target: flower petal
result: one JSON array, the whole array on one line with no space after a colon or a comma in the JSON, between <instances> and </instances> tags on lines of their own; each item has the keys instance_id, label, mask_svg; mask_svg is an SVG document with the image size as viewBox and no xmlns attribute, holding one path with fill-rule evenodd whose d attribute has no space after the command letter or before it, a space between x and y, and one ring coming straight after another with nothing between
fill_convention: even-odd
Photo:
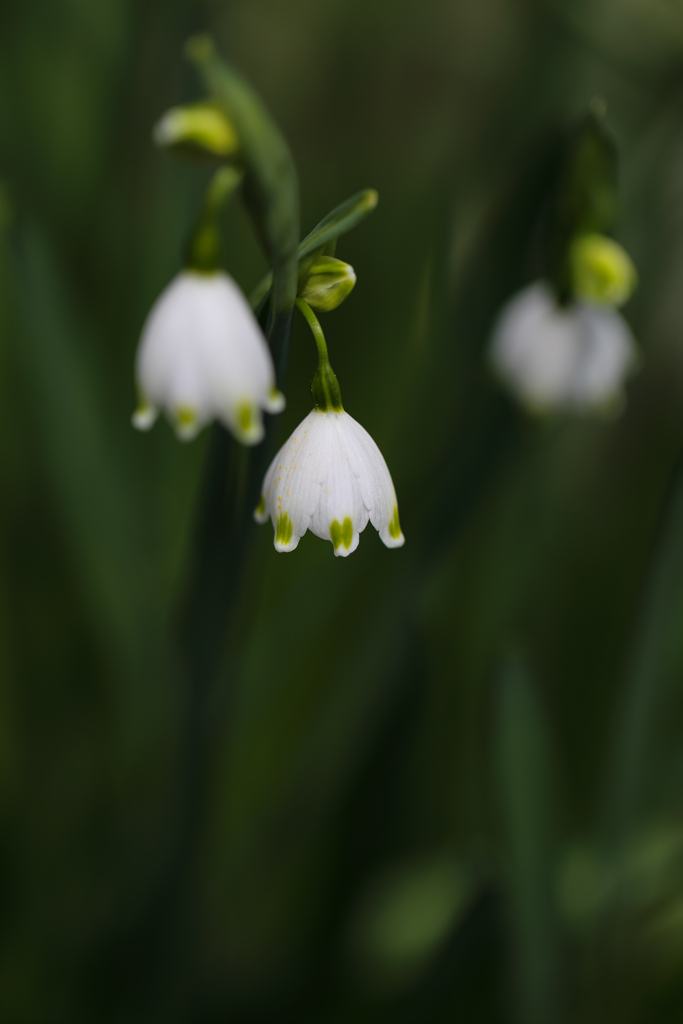
<instances>
[{"instance_id":1,"label":"flower petal","mask_svg":"<svg viewBox=\"0 0 683 1024\"><path fill-rule=\"evenodd\" d=\"M237 440L246 445L252 445L262 442L265 432L261 412L257 405L249 401L244 401L231 409L229 414L221 416L220 419L233 434Z\"/></svg>"},{"instance_id":2,"label":"flower petal","mask_svg":"<svg viewBox=\"0 0 683 1024\"><path fill-rule=\"evenodd\" d=\"M351 465L357 477L362 499L369 513L370 520L388 547L400 547L405 541L399 525L397 534L392 524L398 521L397 499L392 479L386 463L377 445L368 432L349 414L345 413L343 442Z\"/></svg>"},{"instance_id":3,"label":"flower petal","mask_svg":"<svg viewBox=\"0 0 683 1024\"><path fill-rule=\"evenodd\" d=\"M573 394L578 405L598 405L608 401L620 391L625 377L635 364L636 358L635 342L623 317L615 310L590 306L578 306L576 310L577 321L581 326L582 350L573 381Z\"/></svg>"},{"instance_id":4,"label":"flower petal","mask_svg":"<svg viewBox=\"0 0 683 1024\"><path fill-rule=\"evenodd\" d=\"M133 414L131 420L133 426L140 431L148 431L154 424L158 416L158 409L152 405L143 402L138 407Z\"/></svg>"},{"instance_id":5,"label":"flower petal","mask_svg":"<svg viewBox=\"0 0 683 1024\"><path fill-rule=\"evenodd\" d=\"M330 524L329 536L333 544L335 556L345 557L354 552L358 546L359 542L359 531L355 529L352 519L347 517L341 523L335 520Z\"/></svg>"},{"instance_id":6,"label":"flower petal","mask_svg":"<svg viewBox=\"0 0 683 1024\"><path fill-rule=\"evenodd\" d=\"M275 529L276 527L274 542L275 549L279 552L288 552L294 550L298 545L301 536L294 532L292 521L287 512L280 512L276 520Z\"/></svg>"},{"instance_id":7,"label":"flower petal","mask_svg":"<svg viewBox=\"0 0 683 1024\"><path fill-rule=\"evenodd\" d=\"M191 441L197 436L203 425L202 421L196 410L189 406L179 406L175 411L173 415L172 421L176 435L180 441Z\"/></svg>"},{"instance_id":8,"label":"flower petal","mask_svg":"<svg viewBox=\"0 0 683 1024\"><path fill-rule=\"evenodd\" d=\"M266 411L272 414L280 413L285 407L286 403L285 396L274 386L269 392L264 402L264 407Z\"/></svg>"}]
</instances>

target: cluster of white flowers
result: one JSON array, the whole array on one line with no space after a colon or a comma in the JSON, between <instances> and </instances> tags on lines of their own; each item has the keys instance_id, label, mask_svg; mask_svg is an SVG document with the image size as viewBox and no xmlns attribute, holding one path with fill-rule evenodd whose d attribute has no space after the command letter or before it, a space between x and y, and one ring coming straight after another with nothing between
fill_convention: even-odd
<instances>
[{"instance_id":1,"label":"cluster of white flowers","mask_svg":"<svg viewBox=\"0 0 683 1024\"><path fill-rule=\"evenodd\" d=\"M262 410L276 414L284 407L284 398L275 386L275 373L268 344L246 299L231 277L221 271L185 270L174 279L156 301L144 326L135 364L140 403L132 422L140 430L150 429L161 410L166 411L180 439L191 440L207 422L217 419L243 444L256 444L264 435ZM331 386L338 397L338 386L329 364L324 339L319 370L327 382L318 395L315 408L279 452L265 476L262 499L255 515L260 522L272 518L277 551L293 551L306 530L332 542L335 555L347 556L358 547L359 535L370 521L388 548L404 544L393 481L381 452L366 430L342 409L340 396L328 403L326 387ZM342 274L346 294L356 279L351 267ZM318 322L306 302L298 302L308 312L322 338ZM324 309L331 304L326 291Z\"/></svg>"}]
</instances>

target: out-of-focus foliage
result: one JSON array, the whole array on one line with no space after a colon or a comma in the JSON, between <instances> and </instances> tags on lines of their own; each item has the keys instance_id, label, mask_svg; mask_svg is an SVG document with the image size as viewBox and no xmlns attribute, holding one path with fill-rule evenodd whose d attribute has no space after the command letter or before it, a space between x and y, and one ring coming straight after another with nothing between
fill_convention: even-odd
<instances>
[{"instance_id":1,"label":"out-of-focus foliage","mask_svg":"<svg viewBox=\"0 0 683 1024\"><path fill-rule=\"evenodd\" d=\"M683 9L664 0L394 0L324 4L306 0L23 0L0 12L0 799L1 821L0 1018L20 1024L58 1021L423 1022L679 1022L683 1009L683 516L678 465L683 429ZM371 529L347 561L308 534L292 556L275 555L271 530L254 528L236 614L226 634L221 684L211 709L208 764L187 915L169 913L160 880L172 875L188 695L175 641L208 438L180 447L165 424L143 438L131 430L133 357L144 316L179 264L211 169L175 160L152 145L151 130L166 109L203 98L200 81L181 56L187 36L206 29L259 93L291 146L300 178L303 236L345 197L372 186L381 196L375 213L338 242L336 254L357 272L354 292L323 324L346 407L374 436L393 472L407 544L388 552ZM638 268L639 288L624 310L643 351L620 418L529 421L500 392L485 368L487 334L503 300L537 276L544 218L565 130L597 94L604 98L620 161L617 235ZM296 323L279 432L284 438L308 412L315 351L304 324ZM237 203L226 218L228 268L248 295L269 269Z\"/></svg>"}]
</instances>

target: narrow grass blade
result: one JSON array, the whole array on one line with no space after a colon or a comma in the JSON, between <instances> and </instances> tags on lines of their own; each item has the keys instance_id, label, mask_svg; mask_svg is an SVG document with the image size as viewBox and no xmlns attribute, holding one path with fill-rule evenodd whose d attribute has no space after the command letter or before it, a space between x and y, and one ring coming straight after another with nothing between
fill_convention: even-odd
<instances>
[{"instance_id":1,"label":"narrow grass blade","mask_svg":"<svg viewBox=\"0 0 683 1024\"><path fill-rule=\"evenodd\" d=\"M224 108L237 133L245 166L244 196L257 230L266 248L273 273L273 303L276 314L289 311L294 304L297 282L297 247L299 240L299 203L296 171L287 143L260 99L248 83L225 61L218 55L210 37L201 36L191 39L188 44L188 55L198 69L209 91Z\"/></svg>"},{"instance_id":2,"label":"narrow grass blade","mask_svg":"<svg viewBox=\"0 0 683 1024\"><path fill-rule=\"evenodd\" d=\"M503 668L496 695L494 734L494 761L495 781L502 826L503 849L506 861L515 975L518 1000L518 1019L525 1024L545 1024L563 1019L559 1002L559 951L553 904L553 879L554 859L552 821L556 802L551 786L552 772L551 745L542 713L527 667L521 659L511 658Z\"/></svg>"},{"instance_id":3,"label":"narrow grass blade","mask_svg":"<svg viewBox=\"0 0 683 1024\"><path fill-rule=\"evenodd\" d=\"M660 746L661 730L669 703L680 690L683 666L683 463L679 463L666 507L660 536L652 559L630 660L616 718L616 726L611 756L607 771L604 813L608 843L623 841L644 812L658 784L658 771L662 765Z\"/></svg>"}]
</instances>

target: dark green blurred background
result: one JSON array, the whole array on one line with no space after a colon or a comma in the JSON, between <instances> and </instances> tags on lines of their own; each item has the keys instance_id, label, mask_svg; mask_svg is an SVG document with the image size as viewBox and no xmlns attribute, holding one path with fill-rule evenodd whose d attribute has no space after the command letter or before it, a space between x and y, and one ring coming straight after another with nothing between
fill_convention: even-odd
<instances>
[{"instance_id":1,"label":"dark green blurred background","mask_svg":"<svg viewBox=\"0 0 683 1024\"><path fill-rule=\"evenodd\" d=\"M683 5L676 0L348 0L337 4L300 0L28 0L0 5L0 474L0 1020L20 1024L105 1021L280 1022L675 1022L683 1017L683 492L676 470L683 441ZM290 143L300 176L303 235L338 202L365 186L379 190L379 209L337 246L359 275L355 292L324 324L347 410L375 437L394 475L407 546L389 552L370 527L348 562L310 534L289 557L274 553L270 527L256 528L206 732L208 767L184 910L167 885L184 785L183 734L189 697L173 644L209 433L183 447L163 422L147 437L131 430L134 354L144 315L175 271L210 172L155 151L150 128L167 107L202 95L181 51L188 34L207 29L262 96ZM499 304L535 276L538 227L562 133L595 94L603 95L620 147L621 238L639 268L640 288L626 310L644 358L621 418L530 421L490 381L485 365L486 339ZM281 439L308 412L315 348L296 322ZM228 214L228 268L248 293L267 268L238 204Z\"/></svg>"}]
</instances>

